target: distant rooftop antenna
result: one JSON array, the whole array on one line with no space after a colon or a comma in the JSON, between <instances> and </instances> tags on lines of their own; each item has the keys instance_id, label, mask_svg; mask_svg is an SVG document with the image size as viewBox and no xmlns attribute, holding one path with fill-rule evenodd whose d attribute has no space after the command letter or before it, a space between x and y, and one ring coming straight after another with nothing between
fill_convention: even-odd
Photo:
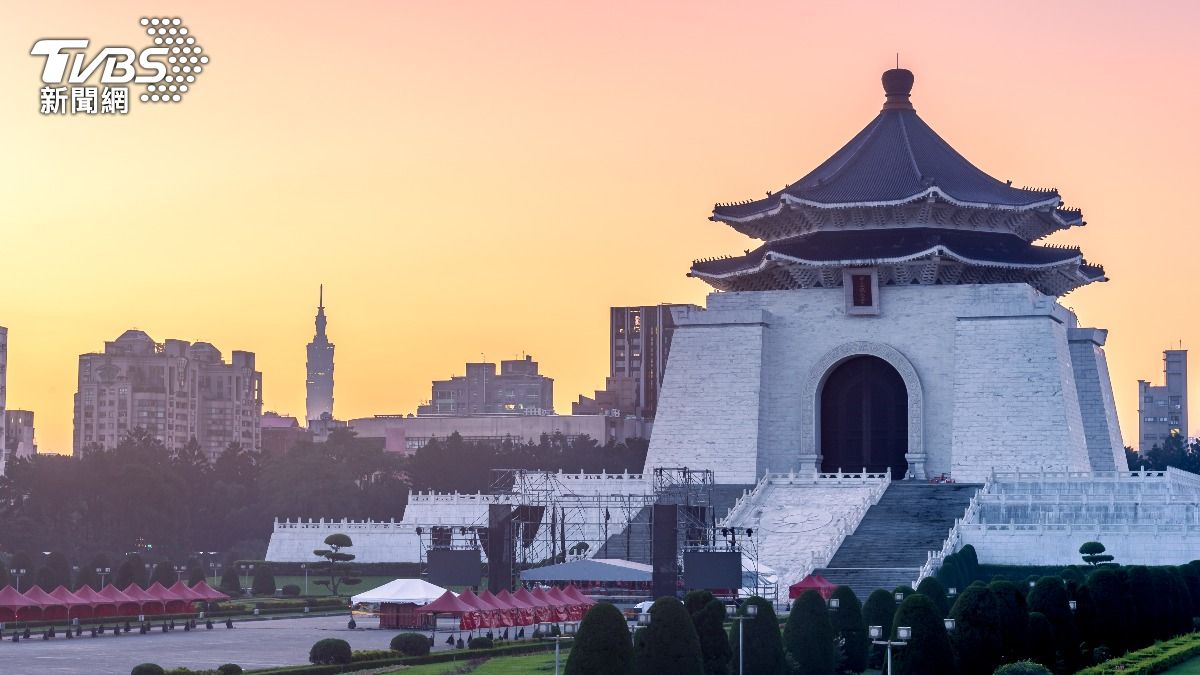
<instances>
[{"instance_id":1,"label":"distant rooftop antenna","mask_svg":"<svg viewBox=\"0 0 1200 675\"><path fill-rule=\"evenodd\" d=\"M899 59L899 52L897 52L896 55L896 69L898 69L900 68Z\"/></svg>"}]
</instances>

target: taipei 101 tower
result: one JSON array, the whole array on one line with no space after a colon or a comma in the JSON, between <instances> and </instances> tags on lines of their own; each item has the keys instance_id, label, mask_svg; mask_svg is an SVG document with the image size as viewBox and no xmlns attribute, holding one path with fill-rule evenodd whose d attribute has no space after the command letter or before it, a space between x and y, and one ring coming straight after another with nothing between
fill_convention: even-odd
<instances>
[{"instance_id":1,"label":"taipei 101 tower","mask_svg":"<svg viewBox=\"0 0 1200 675\"><path fill-rule=\"evenodd\" d=\"M325 415L332 417L333 399L334 345L330 343L326 334L326 319L323 303L323 286L321 284L318 309L315 319L315 337L307 346L307 392L306 403L307 413L306 420L310 423L321 418Z\"/></svg>"}]
</instances>

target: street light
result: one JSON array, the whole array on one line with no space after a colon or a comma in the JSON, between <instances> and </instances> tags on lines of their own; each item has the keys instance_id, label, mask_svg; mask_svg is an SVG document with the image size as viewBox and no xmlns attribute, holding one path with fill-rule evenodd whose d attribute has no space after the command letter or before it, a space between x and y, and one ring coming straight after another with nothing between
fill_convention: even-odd
<instances>
[{"instance_id":1,"label":"street light","mask_svg":"<svg viewBox=\"0 0 1200 675\"><path fill-rule=\"evenodd\" d=\"M301 564L301 569L303 569L305 577L304 594L307 596L309 592L308 581L308 576L309 572L308 569L307 564Z\"/></svg>"},{"instance_id":2,"label":"street light","mask_svg":"<svg viewBox=\"0 0 1200 675\"><path fill-rule=\"evenodd\" d=\"M219 572L223 565L220 563L209 562L209 566L214 586L219 584Z\"/></svg>"},{"instance_id":3,"label":"street light","mask_svg":"<svg viewBox=\"0 0 1200 675\"><path fill-rule=\"evenodd\" d=\"M884 639L883 630L882 626L868 626L869 635L873 644L880 645L886 645L887 649L886 654L887 669L886 671L889 675L893 673L892 666L892 648L906 646L911 637L911 627L907 626L900 626L896 628L897 640Z\"/></svg>"},{"instance_id":4,"label":"street light","mask_svg":"<svg viewBox=\"0 0 1200 675\"><path fill-rule=\"evenodd\" d=\"M839 609L840 605L840 598L831 598L826 602L828 602L828 606L830 610L835 610Z\"/></svg>"},{"instance_id":5,"label":"street light","mask_svg":"<svg viewBox=\"0 0 1200 675\"><path fill-rule=\"evenodd\" d=\"M748 620L752 620L756 618L758 611L757 605L752 603L744 603L745 612L743 617L735 614L729 618L738 623L739 628L739 645L738 656L739 656L738 671L738 675L744 675L744 622ZM736 612L736 605L727 605L727 614Z\"/></svg>"},{"instance_id":6,"label":"street light","mask_svg":"<svg viewBox=\"0 0 1200 675\"><path fill-rule=\"evenodd\" d=\"M955 587L950 587L948 590L948 597L952 597L956 596L957 592L957 588Z\"/></svg>"},{"instance_id":7,"label":"street light","mask_svg":"<svg viewBox=\"0 0 1200 675\"><path fill-rule=\"evenodd\" d=\"M182 573L187 571L187 567L182 565L178 565L173 568L177 575L177 581L181 581Z\"/></svg>"},{"instance_id":8,"label":"street light","mask_svg":"<svg viewBox=\"0 0 1200 675\"><path fill-rule=\"evenodd\" d=\"M1077 609L1077 601L1075 600L1070 600L1069 603L1069 607L1072 612L1075 612Z\"/></svg>"},{"instance_id":9,"label":"street light","mask_svg":"<svg viewBox=\"0 0 1200 675\"><path fill-rule=\"evenodd\" d=\"M896 592L894 595L894 600L899 603L904 601L906 595L902 592Z\"/></svg>"},{"instance_id":10,"label":"street light","mask_svg":"<svg viewBox=\"0 0 1200 675\"><path fill-rule=\"evenodd\" d=\"M105 587L105 582L107 575L111 573L111 568L107 567L96 567L95 570L96 574L100 576L101 580L101 588Z\"/></svg>"},{"instance_id":11,"label":"street light","mask_svg":"<svg viewBox=\"0 0 1200 675\"><path fill-rule=\"evenodd\" d=\"M952 633L955 629L956 620L952 618L946 618L943 620L945 629L948 633Z\"/></svg>"},{"instance_id":12,"label":"street light","mask_svg":"<svg viewBox=\"0 0 1200 675\"><path fill-rule=\"evenodd\" d=\"M560 632L552 636L555 641L555 675L559 675L560 671L560 641L563 636L573 636L576 632L576 624L572 622L566 622L562 624ZM539 631L543 634L549 634L557 624L550 622L541 622L539 625Z\"/></svg>"},{"instance_id":13,"label":"street light","mask_svg":"<svg viewBox=\"0 0 1200 675\"><path fill-rule=\"evenodd\" d=\"M26 574L26 569L22 568L15 568L10 570L10 575L16 577L16 590L19 594L20 590L20 576Z\"/></svg>"}]
</instances>

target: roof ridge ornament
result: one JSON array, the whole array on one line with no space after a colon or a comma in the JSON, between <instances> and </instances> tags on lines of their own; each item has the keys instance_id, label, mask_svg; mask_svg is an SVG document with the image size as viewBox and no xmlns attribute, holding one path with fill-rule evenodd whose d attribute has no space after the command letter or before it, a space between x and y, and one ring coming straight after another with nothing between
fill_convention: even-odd
<instances>
[{"instance_id":1,"label":"roof ridge ornament","mask_svg":"<svg viewBox=\"0 0 1200 675\"><path fill-rule=\"evenodd\" d=\"M910 100L911 90L915 79L913 73L907 69L896 68L885 71L882 76L882 83L887 96L882 111L897 110L914 110Z\"/></svg>"}]
</instances>

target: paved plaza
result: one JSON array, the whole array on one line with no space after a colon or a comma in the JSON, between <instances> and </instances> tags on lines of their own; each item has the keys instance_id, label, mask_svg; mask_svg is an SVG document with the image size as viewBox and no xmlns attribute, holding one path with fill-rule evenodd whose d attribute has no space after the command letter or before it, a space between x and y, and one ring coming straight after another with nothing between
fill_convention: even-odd
<instances>
[{"instance_id":1,"label":"paved plaza","mask_svg":"<svg viewBox=\"0 0 1200 675\"><path fill-rule=\"evenodd\" d=\"M135 631L115 637L110 633L92 639L86 630L82 638L67 640L61 636L49 641L34 639L13 643L7 636L0 645L0 673L11 675L51 674L128 674L135 664L152 661L168 669L181 666L193 669L212 669L224 663L236 663L247 669L306 664L311 644L322 638L340 638L348 641L353 650L387 649L391 638L401 631L377 629L378 621L374 618L360 619L356 630L347 629L348 615L236 622L233 630L226 629L223 623L216 624L214 629L186 632L179 628L172 632L141 635ZM434 649L448 648L444 643L448 633L441 633Z\"/></svg>"}]
</instances>

